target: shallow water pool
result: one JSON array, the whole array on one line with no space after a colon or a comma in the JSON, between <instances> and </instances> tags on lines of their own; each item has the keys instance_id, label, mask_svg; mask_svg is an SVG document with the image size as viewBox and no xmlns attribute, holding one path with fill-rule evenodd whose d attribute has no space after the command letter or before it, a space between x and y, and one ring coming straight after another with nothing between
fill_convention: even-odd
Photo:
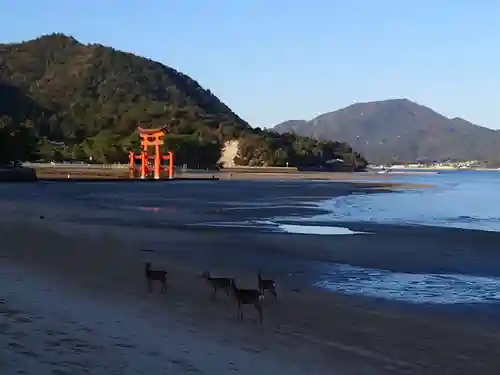
<instances>
[{"instance_id":1,"label":"shallow water pool","mask_svg":"<svg viewBox=\"0 0 500 375\"><path fill-rule=\"evenodd\" d=\"M352 295L358 295L419 304L455 304L500 303L500 278L455 274L428 274L395 272L384 270L359 267L343 264L334 264L323 267L321 277L314 285L321 288Z\"/></svg>"}]
</instances>

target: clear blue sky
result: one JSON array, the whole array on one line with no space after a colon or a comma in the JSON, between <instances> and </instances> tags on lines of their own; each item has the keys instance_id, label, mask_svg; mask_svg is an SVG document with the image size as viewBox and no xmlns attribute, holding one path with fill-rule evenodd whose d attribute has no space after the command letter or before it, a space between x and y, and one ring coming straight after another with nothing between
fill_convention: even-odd
<instances>
[{"instance_id":1,"label":"clear blue sky","mask_svg":"<svg viewBox=\"0 0 500 375\"><path fill-rule=\"evenodd\" d=\"M320 113L332 111L355 102L405 97L431 107L448 116L459 116L488 127L500 128L500 0L171 0L87 0L83 1L55 0L7 0L0 3L0 42L14 42L31 39L43 33L60 32L70 34L84 43L97 42L154 59L186 73L211 90L236 112L253 126L270 126L287 119L309 119Z\"/></svg>"}]
</instances>

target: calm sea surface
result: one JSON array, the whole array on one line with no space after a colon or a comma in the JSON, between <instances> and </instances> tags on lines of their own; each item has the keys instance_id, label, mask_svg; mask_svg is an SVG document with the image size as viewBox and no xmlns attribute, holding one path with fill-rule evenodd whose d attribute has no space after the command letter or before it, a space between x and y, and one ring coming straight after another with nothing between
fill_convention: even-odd
<instances>
[{"instance_id":1,"label":"calm sea surface","mask_svg":"<svg viewBox=\"0 0 500 375\"><path fill-rule=\"evenodd\" d=\"M350 222L364 221L380 223L425 225L473 229L488 231L500 231L500 172L490 171L447 171L436 174L396 174L390 177L390 181L406 183L429 184L435 186L427 189L409 189L401 193L391 194L355 195L330 199L317 203L318 207L328 210L329 213L301 219L294 219L298 225L313 221L321 222L325 225L333 225L334 221ZM361 295L410 303L442 305L473 304L497 306L500 302L500 277L481 277L457 274L421 274L394 272L377 269L370 269L343 264L329 264L323 266L323 271L316 285L323 288L348 294ZM312 226L309 232L314 232L316 227ZM278 221L285 218L274 218Z\"/></svg>"},{"instance_id":2,"label":"calm sea surface","mask_svg":"<svg viewBox=\"0 0 500 375\"><path fill-rule=\"evenodd\" d=\"M337 221L364 221L382 223L428 225L492 231L500 231L500 171L445 171L438 174L395 174L388 180L396 182L434 185L434 187L422 189L409 189L402 193L392 194L353 195L325 200L317 203L318 207L329 211L329 213L303 219L303 221L322 221L326 222ZM385 181L389 178L380 179Z\"/></svg>"}]
</instances>

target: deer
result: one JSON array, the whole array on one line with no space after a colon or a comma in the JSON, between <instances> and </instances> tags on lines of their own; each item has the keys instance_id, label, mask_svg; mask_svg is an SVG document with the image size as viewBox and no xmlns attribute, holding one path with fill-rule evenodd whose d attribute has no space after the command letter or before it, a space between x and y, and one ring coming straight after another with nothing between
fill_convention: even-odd
<instances>
[{"instance_id":1,"label":"deer","mask_svg":"<svg viewBox=\"0 0 500 375\"><path fill-rule=\"evenodd\" d=\"M205 279L211 287L212 289L212 299L215 300L216 298L216 294L218 290L224 290L229 297L232 291L231 286L231 278L224 278L220 277L216 278L212 277L211 276L209 271L205 271L199 276Z\"/></svg>"},{"instance_id":2,"label":"deer","mask_svg":"<svg viewBox=\"0 0 500 375\"><path fill-rule=\"evenodd\" d=\"M146 261L145 266L145 276L147 281L148 291L150 294L152 291L152 285L154 281L159 281L161 284L161 288L160 292L162 293L166 293L167 291L166 278L167 280L167 271L163 270L152 270L151 267L151 263Z\"/></svg>"},{"instance_id":3,"label":"deer","mask_svg":"<svg viewBox=\"0 0 500 375\"><path fill-rule=\"evenodd\" d=\"M262 324L263 322L263 316L262 301L264 296L259 290L245 289L240 289L236 286L236 282L234 278L231 280L231 284L232 294L238 305L238 311L237 320L243 322L243 305L252 305L258 311L259 315L259 323Z\"/></svg>"},{"instance_id":4,"label":"deer","mask_svg":"<svg viewBox=\"0 0 500 375\"><path fill-rule=\"evenodd\" d=\"M264 295L267 291L271 293L273 302L275 303L277 298L276 288L276 284L275 280L271 279L262 279L260 270L259 270L257 275L258 279L258 288L260 292Z\"/></svg>"}]
</instances>

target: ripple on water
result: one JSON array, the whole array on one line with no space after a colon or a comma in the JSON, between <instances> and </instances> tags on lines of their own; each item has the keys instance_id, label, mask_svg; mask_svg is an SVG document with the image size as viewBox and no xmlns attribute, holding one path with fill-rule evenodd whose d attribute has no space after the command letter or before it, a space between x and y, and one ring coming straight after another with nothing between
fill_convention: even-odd
<instances>
[{"instance_id":1,"label":"ripple on water","mask_svg":"<svg viewBox=\"0 0 500 375\"><path fill-rule=\"evenodd\" d=\"M278 224L278 228L282 231L287 233L306 234L329 235L341 235L364 234L370 234L372 233L366 232L353 231L348 228L336 226L316 226L308 225L282 224Z\"/></svg>"},{"instance_id":2,"label":"ripple on water","mask_svg":"<svg viewBox=\"0 0 500 375\"><path fill-rule=\"evenodd\" d=\"M358 295L419 304L463 304L486 303L500 303L500 278L492 277L485 277L456 274L427 274L392 272L384 270L364 268L347 265L330 265L319 281L315 285L322 288L347 294Z\"/></svg>"},{"instance_id":3,"label":"ripple on water","mask_svg":"<svg viewBox=\"0 0 500 375\"><path fill-rule=\"evenodd\" d=\"M301 234L328 235L343 235L366 234L373 234L370 232L366 232L354 231L344 227L334 226L299 225L293 224L283 224L272 221L264 220L252 220L254 221L234 222L220 222L200 223L199 225L216 227L239 228L252 228L270 230L278 232Z\"/></svg>"}]
</instances>

